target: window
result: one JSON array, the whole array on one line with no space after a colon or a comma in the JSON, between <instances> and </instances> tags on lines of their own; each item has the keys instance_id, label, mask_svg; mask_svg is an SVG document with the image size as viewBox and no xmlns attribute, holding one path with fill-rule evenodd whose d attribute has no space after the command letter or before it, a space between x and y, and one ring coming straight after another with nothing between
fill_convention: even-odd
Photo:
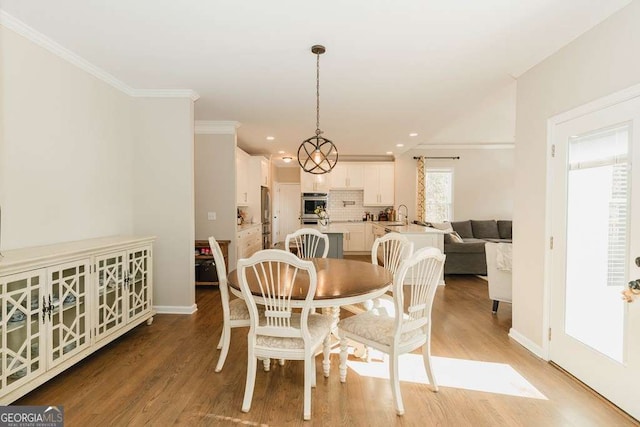
<instances>
[{"instance_id":1,"label":"window","mask_svg":"<svg viewBox=\"0 0 640 427\"><path fill-rule=\"evenodd\" d=\"M425 175L425 218L427 222L438 222L451 221L453 217L453 168L427 168Z\"/></svg>"}]
</instances>

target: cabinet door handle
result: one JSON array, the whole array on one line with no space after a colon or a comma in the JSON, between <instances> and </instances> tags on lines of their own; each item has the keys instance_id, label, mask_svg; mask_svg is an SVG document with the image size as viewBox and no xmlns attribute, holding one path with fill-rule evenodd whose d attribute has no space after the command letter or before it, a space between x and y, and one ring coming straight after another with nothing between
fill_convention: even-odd
<instances>
[{"instance_id":1,"label":"cabinet door handle","mask_svg":"<svg viewBox=\"0 0 640 427\"><path fill-rule=\"evenodd\" d=\"M47 310L48 312L47 308L46 299L44 295L42 297L42 320L43 324L44 324L46 316Z\"/></svg>"},{"instance_id":2,"label":"cabinet door handle","mask_svg":"<svg viewBox=\"0 0 640 427\"><path fill-rule=\"evenodd\" d=\"M50 294L49 297L49 305L47 310L48 312L48 316L50 322L51 320L53 310L52 299Z\"/></svg>"}]
</instances>

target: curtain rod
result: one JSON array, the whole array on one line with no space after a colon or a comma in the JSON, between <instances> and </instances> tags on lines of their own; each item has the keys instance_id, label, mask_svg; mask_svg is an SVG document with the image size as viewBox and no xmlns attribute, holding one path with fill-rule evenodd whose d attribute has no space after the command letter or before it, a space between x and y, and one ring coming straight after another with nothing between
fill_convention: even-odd
<instances>
[{"instance_id":1,"label":"curtain rod","mask_svg":"<svg viewBox=\"0 0 640 427\"><path fill-rule=\"evenodd\" d=\"M460 159L460 156L451 156L447 157L447 156L442 157L438 157L420 156L415 156L412 158L416 160L421 159L449 159L456 160Z\"/></svg>"}]
</instances>

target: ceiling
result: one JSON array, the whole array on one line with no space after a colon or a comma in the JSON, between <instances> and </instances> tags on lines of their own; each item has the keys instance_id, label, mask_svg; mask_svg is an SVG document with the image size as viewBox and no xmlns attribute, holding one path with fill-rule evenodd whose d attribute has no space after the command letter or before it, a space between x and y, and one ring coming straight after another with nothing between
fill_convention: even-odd
<instances>
[{"instance_id":1,"label":"ceiling","mask_svg":"<svg viewBox=\"0 0 640 427\"><path fill-rule=\"evenodd\" d=\"M200 96L195 105L196 120L238 120L238 144L252 154L277 154L281 151L294 156L301 141L315 134L315 56L309 51L313 44L323 44L328 51L320 57L320 127L343 155L370 155L399 154L417 145L433 143L437 135L453 135L450 125L474 108L484 108L490 98L510 85L526 71L627 4L632 0L407 0L392 2L385 0L328 0L311 3L298 0L245 1L195 0L172 1L166 0L0 0L1 9L135 89L194 89ZM450 136L448 143L461 142Z\"/></svg>"}]
</instances>

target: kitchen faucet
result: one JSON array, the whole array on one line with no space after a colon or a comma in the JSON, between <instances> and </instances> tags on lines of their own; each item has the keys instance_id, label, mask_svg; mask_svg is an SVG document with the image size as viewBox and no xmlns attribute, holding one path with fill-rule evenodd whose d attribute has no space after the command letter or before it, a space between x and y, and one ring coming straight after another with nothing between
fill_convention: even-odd
<instances>
[{"instance_id":1,"label":"kitchen faucet","mask_svg":"<svg viewBox=\"0 0 640 427\"><path fill-rule=\"evenodd\" d=\"M404 223L406 224L404 225L408 225L408 208L406 205L402 204L398 206L398 220L400 221L404 221ZM404 220L402 218L403 218L400 210L403 206L405 209L405 211Z\"/></svg>"}]
</instances>

